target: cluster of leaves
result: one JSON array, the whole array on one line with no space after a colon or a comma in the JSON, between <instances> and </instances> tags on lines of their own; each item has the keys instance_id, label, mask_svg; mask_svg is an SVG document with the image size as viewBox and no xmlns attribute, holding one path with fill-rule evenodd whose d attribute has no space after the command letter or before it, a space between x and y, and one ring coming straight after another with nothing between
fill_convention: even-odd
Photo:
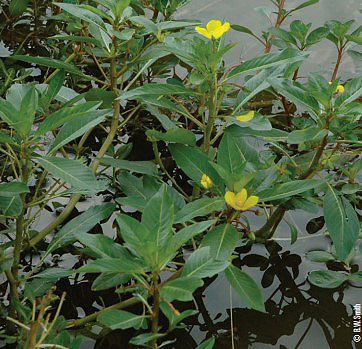
<instances>
[{"instance_id":1,"label":"cluster of leaves","mask_svg":"<svg viewBox=\"0 0 362 349\"><path fill-rule=\"evenodd\" d=\"M337 74L343 54L358 55L352 48L360 44L362 26L348 33L354 22L328 21L324 26L310 31L311 25L298 20L292 21L289 32L280 27L284 19L291 13L319 1L308 1L289 11L284 10L284 2L277 1L277 23L259 38L249 29L234 23L231 28L257 37L265 47L265 54L246 61L230 69L225 69L223 57L234 45L211 37L207 41L196 36L193 28L199 21L173 21L172 14L187 1L97 0L77 4L73 1L53 4L58 10L47 14L46 20L53 23L59 32L47 42L53 53L51 57L27 55L22 44L9 59L8 65L2 64L5 82L0 101L0 149L1 153L0 218L2 233L9 239L0 246L1 271L5 272L13 301L6 310L8 317L24 324L34 321L34 312L39 311L35 299L42 296L61 278L70 278L80 273L98 273L91 286L96 291L111 289L125 297L124 301L67 325L75 328L93 320L111 330L133 328L137 331L130 344L154 348L172 344L171 340L162 341L188 317L196 313L191 308L180 313L172 303L193 300L193 292L204 284L204 279L225 272L226 278L247 305L261 312L265 311L261 293L252 278L235 264L233 254L237 244L250 244L271 239L286 210L299 209L314 212L323 206L326 227L333 244L333 252L315 251L308 256L317 261L339 260L347 266L347 272L316 271L310 274L309 281L317 286L335 287L346 281L361 281L361 273L348 270L360 232L359 217L355 209L361 200L358 174L362 167L360 131L362 78L356 77L345 83L342 94ZM337 63L330 79L313 72L302 83L298 76L299 68L309 56L304 50L325 38L337 46ZM43 267L52 253L70 247L73 253L80 256L81 264L71 268ZM239 193L243 190L258 198L258 208L237 209L237 205L226 205L226 192ZM111 201L93 206L70 220L70 216L81 197L101 194L112 194ZM14 71L19 62L35 64L40 68L43 81L39 83ZM153 158L147 158L126 139L133 130L146 132L141 147L153 151ZM267 113L257 104L260 92L271 95L271 103L284 106L280 115ZM35 9L24 1L11 0L9 4L9 17L17 18ZM61 213L39 232L34 222L51 205ZM117 241L110 237L111 231L99 234L89 232L96 226L107 221L114 217ZM77 347L78 341L71 343L70 334L65 334L53 345ZM39 253L39 263L23 269L28 253ZM267 151L260 152L251 145L250 139L264 142ZM143 306L139 313L123 310L127 305L139 303ZM251 215L262 216L262 228L253 228ZM168 320L168 328L159 328L160 311ZM199 349L211 349L215 341L211 338L200 345ZM289 222L292 241L297 240L296 227ZM178 67L184 67L186 76L181 77L175 72ZM41 242L56 230L51 242ZM191 248L187 261L183 261L184 251ZM66 198L66 205L54 200L59 197ZM161 276L164 271L172 272L168 279ZM92 145L99 142L100 146L94 153ZM34 301L33 312L27 300ZM245 119L238 114L248 113ZM281 49L271 51L273 45Z\"/></svg>"}]
</instances>

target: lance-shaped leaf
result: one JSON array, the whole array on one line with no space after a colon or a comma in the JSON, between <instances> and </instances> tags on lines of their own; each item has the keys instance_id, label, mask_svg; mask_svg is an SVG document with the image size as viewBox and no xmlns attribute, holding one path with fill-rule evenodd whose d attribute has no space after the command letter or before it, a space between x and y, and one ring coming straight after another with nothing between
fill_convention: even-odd
<instances>
[{"instance_id":1,"label":"lance-shaped leaf","mask_svg":"<svg viewBox=\"0 0 362 349\"><path fill-rule=\"evenodd\" d=\"M53 251L58 248L64 246L73 242L77 240L77 234L86 233L95 226L98 222L107 218L112 214L115 208L115 204L111 203L107 203L100 205L94 206L90 208L64 225L56 234L53 239L49 245L45 255L46 256Z\"/></svg>"},{"instance_id":2,"label":"lance-shaped leaf","mask_svg":"<svg viewBox=\"0 0 362 349\"><path fill-rule=\"evenodd\" d=\"M5 197L3 194L2 196L0 192L0 209L3 213L3 215L8 216L17 216L21 214L23 208L23 204L19 194L11 193L10 197L8 192Z\"/></svg>"},{"instance_id":3,"label":"lance-shaped leaf","mask_svg":"<svg viewBox=\"0 0 362 349\"><path fill-rule=\"evenodd\" d=\"M30 190L26 184L22 182L16 181L11 181L13 182L1 183L0 186L0 195L7 193L21 193L30 192Z\"/></svg>"},{"instance_id":4,"label":"lance-shaped leaf","mask_svg":"<svg viewBox=\"0 0 362 349\"><path fill-rule=\"evenodd\" d=\"M199 184L201 179L204 174L208 175L211 179L214 185L220 189L222 188L223 182L221 178L213 167L209 163L210 158L202 152L196 147L191 147L181 144L169 144L169 148L171 153L177 164L189 177Z\"/></svg>"},{"instance_id":5,"label":"lance-shaped leaf","mask_svg":"<svg viewBox=\"0 0 362 349\"><path fill-rule=\"evenodd\" d=\"M194 133L192 131L180 128L169 128L166 133L164 133L154 130L147 130L146 133L147 137L152 140L161 140L176 143L189 144L187 145L195 146L196 144L196 137Z\"/></svg>"},{"instance_id":6,"label":"lance-shaped leaf","mask_svg":"<svg viewBox=\"0 0 362 349\"><path fill-rule=\"evenodd\" d=\"M289 197L303 192L314 188L322 184L323 182L319 180L310 179L306 180L297 180L281 184L278 184L271 188L263 190L254 195L259 196L259 201L269 201Z\"/></svg>"},{"instance_id":7,"label":"lance-shaped leaf","mask_svg":"<svg viewBox=\"0 0 362 349\"><path fill-rule=\"evenodd\" d=\"M265 309L261 293L258 287L253 279L249 275L242 271L238 268L232 265L230 265L225 271L226 277L231 285L238 293L246 304L250 306L254 309L265 313Z\"/></svg>"},{"instance_id":8,"label":"lance-shaped leaf","mask_svg":"<svg viewBox=\"0 0 362 349\"><path fill-rule=\"evenodd\" d=\"M286 79L271 79L270 82L274 89L279 93L286 97L290 100L298 105L302 105L304 107L316 117L319 115L320 111L319 105L317 100L309 94L305 89L301 87L301 85L293 81L290 81Z\"/></svg>"},{"instance_id":9,"label":"lance-shaped leaf","mask_svg":"<svg viewBox=\"0 0 362 349\"><path fill-rule=\"evenodd\" d=\"M303 143L309 141L318 141L320 140L328 134L328 130L324 129L320 129L319 127L314 126L307 128L293 131L289 133L287 140L289 144L298 144Z\"/></svg>"},{"instance_id":10,"label":"lance-shaped leaf","mask_svg":"<svg viewBox=\"0 0 362 349\"><path fill-rule=\"evenodd\" d=\"M62 61L51 58L42 57L38 57L22 55L14 55L9 58L16 60L24 61L25 62L34 63L38 65L50 67L58 69L63 69L63 70L76 75L80 76L84 78L89 79L85 74L73 65L68 63L65 63Z\"/></svg>"},{"instance_id":11,"label":"lance-shaped leaf","mask_svg":"<svg viewBox=\"0 0 362 349\"><path fill-rule=\"evenodd\" d=\"M77 272L102 273L105 272L120 273L124 273L128 274L133 273L143 273L144 265L140 261L122 256L123 257L111 258L101 258L90 262L81 268L77 269Z\"/></svg>"},{"instance_id":12,"label":"lance-shaped leaf","mask_svg":"<svg viewBox=\"0 0 362 349\"><path fill-rule=\"evenodd\" d=\"M208 221L204 221L192 224L183 228L174 235L172 239L170 244L172 247L172 251L177 251L185 243L193 237L203 232L207 229L213 224L215 223L215 220L206 220Z\"/></svg>"},{"instance_id":13,"label":"lance-shaped leaf","mask_svg":"<svg viewBox=\"0 0 362 349\"><path fill-rule=\"evenodd\" d=\"M205 197L205 198L198 199L189 203L176 213L175 218L175 223L184 223L196 217L204 216L213 212L221 211L225 207L225 203L224 199L219 197L213 198L209 198Z\"/></svg>"},{"instance_id":14,"label":"lance-shaped leaf","mask_svg":"<svg viewBox=\"0 0 362 349\"><path fill-rule=\"evenodd\" d=\"M89 23L91 23L106 32L107 32L106 27L101 17L94 13L84 8L83 9L81 5L77 5L68 3L53 3L56 5L72 15L77 17Z\"/></svg>"},{"instance_id":15,"label":"lance-shaped leaf","mask_svg":"<svg viewBox=\"0 0 362 349\"><path fill-rule=\"evenodd\" d=\"M174 280L168 282L163 285L161 289L160 294L162 299L167 302L171 302L175 300L184 301L191 301L193 297L192 293L198 288L202 286L203 282L201 278L195 277L181 277Z\"/></svg>"},{"instance_id":16,"label":"lance-shaped leaf","mask_svg":"<svg viewBox=\"0 0 362 349\"><path fill-rule=\"evenodd\" d=\"M42 167L53 175L61 179L70 184L78 189L83 190L96 191L99 186L95 176L93 172L86 166L78 160L67 159L54 157L39 157L34 159L40 163Z\"/></svg>"},{"instance_id":17,"label":"lance-shaped leaf","mask_svg":"<svg viewBox=\"0 0 362 349\"><path fill-rule=\"evenodd\" d=\"M303 53L295 49L287 48L282 51L270 53L252 59L244 62L237 67L232 70L227 76L225 80L228 80L237 76L243 73L248 73L252 71L259 70L278 65L292 63L305 60L309 54Z\"/></svg>"},{"instance_id":18,"label":"lance-shaped leaf","mask_svg":"<svg viewBox=\"0 0 362 349\"><path fill-rule=\"evenodd\" d=\"M107 109L103 110L98 110L91 113L87 113L87 115L83 115L71 121L64 125L57 135L51 148L49 149L48 154L54 153L57 150L64 145L77 138L81 136L86 132L104 120L106 116L112 113L112 109Z\"/></svg>"},{"instance_id":19,"label":"lance-shaped leaf","mask_svg":"<svg viewBox=\"0 0 362 349\"><path fill-rule=\"evenodd\" d=\"M108 157L103 157L100 162L105 165L113 166L113 167L134 172L139 173L147 174L152 176L156 176L158 171L157 172L157 167L153 162L149 161L133 161L117 159L112 158Z\"/></svg>"},{"instance_id":20,"label":"lance-shaped leaf","mask_svg":"<svg viewBox=\"0 0 362 349\"><path fill-rule=\"evenodd\" d=\"M95 109L102 103L98 101L90 101L81 104L72 106L64 107L57 111L51 114L42 122L40 124L34 135L35 136L42 135L51 130L53 130L61 126L65 123L79 117L86 117L93 114L95 111Z\"/></svg>"},{"instance_id":21,"label":"lance-shaped leaf","mask_svg":"<svg viewBox=\"0 0 362 349\"><path fill-rule=\"evenodd\" d=\"M229 261L219 261L213 260L210 255L210 250L209 245L198 249L192 253L185 263L181 276L189 276L202 278L207 277L211 277L216 274L222 271L229 266Z\"/></svg>"},{"instance_id":22,"label":"lance-shaped leaf","mask_svg":"<svg viewBox=\"0 0 362 349\"><path fill-rule=\"evenodd\" d=\"M346 281L348 280L348 276L347 274L336 271L326 270L319 270L317 271L312 271L308 276L308 281L314 285L319 287L326 288L334 288L338 287Z\"/></svg>"},{"instance_id":23,"label":"lance-shaped leaf","mask_svg":"<svg viewBox=\"0 0 362 349\"><path fill-rule=\"evenodd\" d=\"M110 310L103 312L97 317L97 321L108 327L113 330L120 329L126 329L132 327L136 329L140 328L145 320L146 320L147 316L134 314L127 311L116 309L110 309Z\"/></svg>"},{"instance_id":24,"label":"lance-shaped leaf","mask_svg":"<svg viewBox=\"0 0 362 349\"><path fill-rule=\"evenodd\" d=\"M358 237L360 227L357 215L349 201L342 197L342 199L338 197L337 193L331 186L325 195L323 203L324 211L324 216L327 228L333 242L336 253L339 259L343 261L348 256Z\"/></svg>"},{"instance_id":25,"label":"lance-shaped leaf","mask_svg":"<svg viewBox=\"0 0 362 349\"><path fill-rule=\"evenodd\" d=\"M152 260L153 267L161 266L164 262L165 258L169 257L165 250L167 243L171 237L171 230L174 219L174 212L173 203L168 193L166 185L162 185L159 191L150 199L145 208L142 215L142 224L148 229L148 233L144 240L144 244L149 251L149 256Z\"/></svg>"},{"instance_id":26,"label":"lance-shaped leaf","mask_svg":"<svg viewBox=\"0 0 362 349\"><path fill-rule=\"evenodd\" d=\"M231 255L235 247L238 240L238 233L236 229L230 224L220 224L206 234L203 239L200 246L201 247L210 246L210 256L216 260L227 260Z\"/></svg>"},{"instance_id":27,"label":"lance-shaped leaf","mask_svg":"<svg viewBox=\"0 0 362 349\"><path fill-rule=\"evenodd\" d=\"M183 95L192 96L196 94L193 90L184 87L180 85L164 84L150 83L152 84L147 84L143 86L133 89L122 94L118 99L135 99L141 96L146 95L158 95L156 96L165 95Z\"/></svg>"}]
</instances>

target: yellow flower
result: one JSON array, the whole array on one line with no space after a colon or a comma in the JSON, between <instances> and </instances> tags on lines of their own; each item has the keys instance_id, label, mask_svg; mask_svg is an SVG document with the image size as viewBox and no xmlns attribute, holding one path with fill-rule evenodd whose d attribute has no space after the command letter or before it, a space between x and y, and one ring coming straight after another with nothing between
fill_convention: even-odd
<instances>
[{"instance_id":1,"label":"yellow flower","mask_svg":"<svg viewBox=\"0 0 362 349\"><path fill-rule=\"evenodd\" d=\"M251 196L247 199L247 191L246 189L242 189L239 193L236 194L232 192L226 192L224 197L227 204L232 207L236 210L239 210L244 211L256 205L259 199L257 196Z\"/></svg>"},{"instance_id":2,"label":"yellow flower","mask_svg":"<svg viewBox=\"0 0 362 349\"><path fill-rule=\"evenodd\" d=\"M207 23L206 28L196 27L195 28L196 31L200 34L204 36L209 39L216 38L214 39L219 39L222 35L230 29L230 23L226 22L222 25L221 21L217 20L212 20Z\"/></svg>"},{"instance_id":3,"label":"yellow flower","mask_svg":"<svg viewBox=\"0 0 362 349\"><path fill-rule=\"evenodd\" d=\"M343 93L344 91L344 86L342 85L338 85L335 90L334 93ZM330 86L332 83L333 82L329 82Z\"/></svg>"},{"instance_id":4,"label":"yellow flower","mask_svg":"<svg viewBox=\"0 0 362 349\"><path fill-rule=\"evenodd\" d=\"M335 93L343 93L344 91L344 86L342 85L338 85L336 88Z\"/></svg>"},{"instance_id":5,"label":"yellow flower","mask_svg":"<svg viewBox=\"0 0 362 349\"><path fill-rule=\"evenodd\" d=\"M205 174L204 173L200 181L201 184L204 188L209 189L213 184L212 179L211 181L210 177Z\"/></svg>"},{"instance_id":6,"label":"yellow flower","mask_svg":"<svg viewBox=\"0 0 362 349\"><path fill-rule=\"evenodd\" d=\"M246 114L241 115L237 116L236 117L237 120L241 122L246 122L251 120L252 119L253 119L255 112L253 111L251 111Z\"/></svg>"}]
</instances>

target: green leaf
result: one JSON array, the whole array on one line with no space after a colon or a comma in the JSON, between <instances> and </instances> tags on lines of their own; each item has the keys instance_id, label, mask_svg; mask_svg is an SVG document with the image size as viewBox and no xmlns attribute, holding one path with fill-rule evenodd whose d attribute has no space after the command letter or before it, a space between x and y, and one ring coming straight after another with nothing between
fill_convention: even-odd
<instances>
[{"instance_id":1,"label":"green leaf","mask_svg":"<svg viewBox=\"0 0 362 349\"><path fill-rule=\"evenodd\" d=\"M139 315L131 313L127 311L116 309L111 309L101 313L97 318L97 321L113 330L120 329L125 329L133 327L136 329L140 328L147 317L144 315Z\"/></svg>"},{"instance_id":2,"label":"green leaf","mask_svg":"<svg viewBox=\"0 0 362 349\"><path fill-rule=\"evenodd\" d=\"M168 84L164 84L150 83L140 87L133 89L122 94L117 98L122 100L129 99L136 99L144 95L154 95L158 96L163 95L181 95L192 96L197 94L193 90L186 88L180 85Z\"/></svg>"},{"instance_id":3,"label":"green leaf","mask_svg":"<svg viewBox=\"0 0 362 349\"><path fill-rule=\"evenodd\" d=\"M46 90L42 95L42 96L40 100L40 104L44 110L47 110L51 102L56 96L59 92L61 88L63 85L65 78L65 74L64 70L61 70L51 79L49 84Z\"/></svg>"},{"instance_id":4,"label":"green leaf","mask_svg":"<svg viewBox=\"0 0 362 349\"><path fill-rule=\"evenodd\" d=\"M123 256L115 258L102 258L92 261L76 270L76 272L97 273L109 272L116 273L124 273L128 274L133 273L143 273L145 267L141 263L134 259L127 258Z\"/></svg>"},{"instance_id":5,"label":"green leaf","mask_svg":"<svg viewBox=\"0 0 362 349\"><path fill-rule=\"evenodd\" d=\"M107 218L112 214L115 208L115 204L111 203L105 203L105 204L94 206L90 208L64 225L57 233L49 245L47 250L45 256L49 255L51 252L60 247L71 243L77 240L77 233L87 232L95 226L98 222Z\"/></svg>"},{"instance_id":6,"label":"green leaf","mask_svg":"<svg viewBox=\"0 0 362 349\"><path fill-rule=\"evenodd\" d=\"M1 98L0 99L0 118L10 126L14 128L17 132L21 134L22 132L21 125L22 123L21 116L16 108L9 102Z\"/></svg>"},{"instance_id":7,"label":"green leaf","mask_svg":"<svg viewBox=\"0 0 362 349\"><path fill-rule=\"evenodd\" d=\"M287 222L290 230L291 238L291 244L294 244L297 240L298 235L298 231L295 225L291 224Z\"/></svg>"},{"instance_id":8,"label":"green leaf","mask_svg":"<svg viewBox=\"0 0 362 349\"><path fill-rule=\"evenodd\" d=\"M329 261L335 260L334 256L330 253L325 251L319 251L315 250L317 251L310 251L306 253L306 258L311 261L314 262L325 263Z\"/></svg>"},{"instance_id":9,"label":"green leaf","mask_svg":"<svg viewBox=\"0 0 362 349\"><path fill-rule=\"evenodd\" d=\"M328 232L329 232L335 248L336 254L341 261L345 260L348 256L358 238L360 228L358 218L356 213L349 201L342 197L342 199L339 198L336 191L330 186L325 196L323 202L324 216Z\"/></svg>"},{"instance_id":10,"label":"green leaf","mask_svg":"<svg viewBox=\"0 0 362 349\"><path fill-rule=\"evenodd\" d=\"M121 236L126 243L126 246L135 251L139 255L146 255L146 250L144 244L144 240L148 234L148 229L137 220L130 216L125 214L116 214L116 220L120 229Z\"/></svg>"},{"instance_id":11,"label":"green leaf","mask_svg":"<svg viewBox=\"0 0 362 349\"><path fill-rule=\"evenodd\" d=\"M258 287L255 282L250 276L233 265L229 265L229 267L225 271L226 278L234 289L241 297L243 301L254 309L265 313L265 309L261 293Z\"/></svg>"},{"instance_id":12,"label":"green leaf","mask_svg":"<svg viewBox=\"0 0 362 349\"><path fill-rule=\"evenodd\" d=\"M241 32L249 34L253 36L255 36L254 34L249 28L242 26L234 24L230 26L232 27L231 28L239 32Z\"/></svg>"},{"instance_id":13,"label":"green leaf","mask_svg":"<svg viewBox=\"0 0 362 349\"><path fill-rule=\"evenodd\" d=\"M18 127L22 134L28 135L31 129L34 119L35 115L38 105L38 94L36 90L34 85L32 85L28 92L25 95L21 102L20 107L20 112L21 122Z\"/></svg>"},{"instance_id":14,"label":"green leaf","mask_svg":"<svg viewBox=\"0 0 362 349\"><path fill-rule=\"evenodd\" d=\"M144 243L149 251L150 262L152 263L154 268L162 266L166 259L169 259L168 250L164 248L167 246L167 243L171 237L171 230L174 218L174 210L173 203L168 193L166 184L163 184L160 189L148 202L143 212L141 221L144 226L147 227L148 233L144 239Z\"/></svg>"},{"instance_id":15,"label":"green leaf","mask_svg":"<svg viewBox=\"0 0 362 349\"><path fill-rule=\"evenodd\" d=\"M107 109L103 110L98 110L91 113L88 113L70 121L64 125L57 135L53 143L51 148L49 149L48 154L52 154L53 153L64 145L81 136L86 132L94 127L100 123L104 120L106 116L112 113L112 109Z\"/></svg>"},{"instance_id":16,"label":"green leaf","mask_svg":"<svg viewBox=\"0 0 362 349\"><path fill-rule=\"evenodd\" d=\"M193 252L187 260L185 264L182 272L181 277L189 276L203 278L207 277L211 277L216 274L222 271L229 266L229 261L219 261L213 260L210 256L210 250L209 245L198 249Z\"/></svg>"},{"instance_id":17,"label":"green leaf","mask_svg":"<svg viewBox=\"0 0 362 349\"><path fill-rule=\"evenodd\" d=\"M210 256L216 260L227 260L231 255L235 247L238 240L238 233L234 226L230 224L220 224L207 233L204 237L200 245L200 247L210 246Z\"/></svg>"},{"instance_id":18,"label":"green leaf","mask_svg":"<svg viewBox=\"0 0 362 349\"><path fill-rule=\"evenodd\" d=\"M21 214L23 208L23 204L19 194L15 194L17 195L5 196L0 195L0 208L5 216L17 216Z\"/></svg>"},{"instance_id":19,"label":"green leaf","mask_svg":"<svg viewBox=\"0 0 362 349\"><path fill-rule=\"evenodd\" d=\"M163 300L167 302L171 302L175 300L182 301L190 301L194 298L192 294L195 290L203 285L202 279L195 277L179 277L178 279L172 280L168 282L163 285L160 291L160 295Z\"/></svg>"},{"instance_id":20,"label":"green leaf","mask_svg":"<svg viewBox=\"0 0 362 349\"><path fill-rule=\"evenodd\" d=\"M129 281L130 276L122 274L116 273L102 273L94 280L91 286L92 291L99 291L104 290L115 287L121 284L125 281Z\"/></svg>"},{"instance_id":21,"label":"green leaf","mask_svg":"<svg viewBox=\"0 0 362 349\"><path fill-rule=\"evenodd\" d=\"M153 176L157 176L157 171L158 173L157 167L153 162L149 161L132 161L116 159L108 157L103 157L100 161L102 164L118 168L124 170L132 171L133 172L147 174Z\"/></svg>"},{"instance_id":22,"label":"green leaf","mask_svg":"<svg viewBox=\"0 0 362 349\"><path fill-rule=\"evenodd\" d=\"M353 79L347 82L345 86L343 87L345 88L343 93L341 94L336 98L335 105L340 109L347 106L348 103L352 102L356 99L362 96L362 76L358 77Z\"/></svg>"},{"instance_id":23,"label":"green leaf","mask_svg":"<svg viewBox=\"0 0 362 349\"><path fill-rule=\"evenodd\" d=\"M300 130L295 130L289 133L288 138L287 140L289 144L300 144L309 141L318 141L320 140L328 134L328 130L324 129L320 129L320 128L316 126L311 127Z\"/></svg>"},{"instance_id":24,"label":"green leaf","mask_svg":"<svg viewBox=\"0 0 362 349\"><path fill-rule=\"evenodd\" d=\"M206 198L208 197L199 199L193 201L184 206L181 210L177 211L175 217L175 223L184 223L196 217L205 216L213 212L217 212L222 210L225 206L225 202L223 198L218 197L214 198Z\"/></svg>"},{"instance_id":25,"label":"green leaf","mask_svg":"<svg viewBox=\"0 0 362 349\"><path fill-rule=\"evenodd\" d=\"M312 271L308 276L308 278L309 282L318 287L327 288L335 288L339 286L348 280L348 275L345 274L340 272L328 270L320 270L316 271Z\"/></svg>"},{"instance_id":26,"label":"green leaf","mask_svg":"<svg viewBox=\"0 0 362 349\"><path fill-rule=\"evenodd\" d=\"M192 224L183 228L176 233L173 237L171 242L172 248L175 252L176 251L183 246L183 244L190 240L193 237L203 232L207 229L213 224L215 223L215 220L208 220L206 221L200 222Z\"/></svg>"},{"instance_id":27,"label":"green leaf","mask_svg":"<svg viewBox=\"0 0 362 349\"><path fill-rule=\"evenodd\" d=\"M288 132L281 130L277 129L273 129L269 131L260 131L254 130L248 127L241 127L235 124L233 125L228 126L227 131L235 137L246 136L250 135L251 136L265 140L282 141L286 141L288 134Z\"/></svg>"},{"instance_id":28,"label":"green leaf","mask_svg":"<svg viewBox=\"0 0 362 349\"><path fill-rule=\"evenodd\" d=\"M227 76L225 81L235 77L243 73L251 72L251 71L264 69L270 67L283 64L288 64L296 62L305 60L308 55L297 50L289 48L287 48L282 51L270 53L248 60L244 62L237 67L232 70Z\"/></svg>"},{"instance_id":29,"label":"green leaf","mask_svg":"<svg viewBox=\"0 0 362 349\"><path fill-rule=\"evenodd\" d=\"M220 165L234 176L234 178L239 178L245 166L246 159L243 152L242 143L238 142L239 138L234 137L228 133L225 132L220 143L218 150L217 159L217 163Z\"/></svg>"},{"instance_id":30,"label":"green leaf","mask_svg":"<svg viewBox=\"0 0 362 349\"><path fill-rule=\"evenodd\" d=\"M206 340L198 346L197 347L196 349L212 349L214 345L215 341L215 339L216 338L212 337Z\"/></svg>"},{"instance_id":31,"label":"green leaf","mask_svg":"<svg viewBox=\"0 0 362 349\"><path fill-rule=\"evenodd\" d=\"M124 256L132 258L127 249L124 247L118 244L111 238L105 235L99 234L90 234L83 232L78 232L74 235L79 241L90 249L95 254L100 257L110 257L115 258Z\"/></svg>"},{"instance_id":32,"label":"green leaf","mask_svg":"<svg viewBox=\"0 0 362 349\"><path fill-rule=\"evenodd\" d=\"M9 5L9 12L11 16L20 16L26 11L28 4L28 0L10 0Z\"/></svg>"},{"instance_id":33,"label":"green leaf","mask_svg":"<svg viewBox=\"0 0 362 349\"><path fill-rule=\"evenodd\" d=\"M153 340L159 338L163 336L163 334L159 333L142 333L130 339L129 343L133 345L149 347L147 344L148 343Z\"/></svg>"},{"instance_id":34,"label":"green leaf","mask_svg":"<svg viewBox=\"0 0 362 349\"><path fill-rule=\"evenodd\" d=\"M356 273L349 274L349 280L353 282L362 282L362 272L360 271L358 272L354 272Z\"/></svg>"},{"instance_id":35,"label":"green leaf","mask_svg":"<svg viewBox=\"0 0 362 349\"><path fill-rule=\"evenodd\" d=\"M15 140L6 132L0 131L0 145L1 143L6 144L15 145L17 144ZM1 117L1 111L0 113L0 119Z\"/></svg>"},{"instance_id":36,"label":"green leaf","mask_svg":"<svg viewBox=\"0 0 362 349\"><path fill-rule=\"evenodd\" d=\"M322 181L318 180L310 179L305 180L299 180L291 181L286 183L278 184L271 188L263 190L254 195L259 196L259 201L269 201L289 197L306 191L314 188L322 184Z\"/></svg>"},{"instance_id":37,"label":"green leaf","mask_svg":"<svg viewBox=\"0 0 362 349\"><path fill-rule=\"evenodd\" d=\"M163 313L167 318L169 321L169 326L171 331L179 322L180 322L187 317L197 314L199 312L196 310L190 309L186 310L181 313L177 315L173 312L170 306L165 302L160 302L160 307Z\"/></svg>"},{"instance_id":38,"label":"green leaf","mask_svg":"<svg viewBox=\"0 0 362 349\"><path fill-rule=\"evenodd\" d=\"M79 161L77 160L53 157L39 157L34 159L40 163L42 167L53 175L61 179L75 187L80 190L85 189L93 192L98 190L99 186L95 176L93 172L89 168Z\"/></svg>"},{"instance_id":39,"label":"green leaf","mask_svg":"<svg viewBox=\"0 0 362 349\"><path fill-rule=\"evenodd\" d=\"M168 116L158 111L157 107L156 109L151 103L145 105L145 109L149 111L161 124L164 129L166 130L170 129L175 128L177 127L175 123L174 122L170 120ZM174 108L175 107L177 110L181 110L181 108L176 106L176 105L169 101L165 98L160 98L164 101L170 102ZM151 96L153 102L157 105L159 104L160 100L156 98Z\"/></svg>"},{"instance_id":40,"label":"green leaf","mask_svg":"<svg viewBox=\"0 0 362 349\"><path fill-rule=\"evenodd\" d=\"M89 79L84 73L77 68L71 64L62 62L62 61L51 58L42 57L38 57L22 55L14 55L8 58L10 58L16 60L24 61L25 62L34 63L38 65L45 66L58 69L63 69L63 70L76 75L80 76L84 78Z\"/></svg>"},{"instance_id":41,"label":"green leaf","mask_svg":"<svg viewBox=\"0 0 362 349\"><path fill-rule=\"evenodd\" d=\"M50 288L53 284L53 283L48 280L42 279L37 278L25 284L24 294L30 301L34 301L37 297L43 296Z\"/></svg>"},{"instance_id":42,"label":"green leaf","mask_svg":"<svg viewBox=\"0 0 362 349\"><path fill-rule=\"evenodd\" d=\"M88 10L81 7L81 5L76 5L68 3L54 3L55 5L59 7L73 16L77 17L89 23L93 24L107 33L106 27L101 17L94 13Z\"/></svg>"},{"instance_id":43,"label":"green leaf","mask_svg":"<svg viewBox=\"0 0 362 349\"><path fill-rule=\"evenodd\" d=\"M102 103L98 101L91 101L89 102L85 102L81 104L77 105L64 107L57 111L51 114L42 122L40 124L34 135L36 137L44 134L49 131L53 130L57 128L65 123L77 118L85 117L86 118L95 114L98 115L102 115L104 111L102 110L94 110Z\"/></svg>"},{"instance_id":44,"label":"green leaf","mask_svg":"<svg viewBox=\"0 0 362 349\"><path fill-rule=\"evenodd\" d=\"M318 42L324 38L329 34L329 29L325 27L320 27L315 29L309 33L306 39L306 47L310 46Z\"/></svg>"},{"instance_id":45,"label":"green leaf","mask_svg":"<svg viewBox=\"0 0 362 349\"><path fill-rule=\"evenodd\" d=\"M305 89L301 88L301 85L292 81L285 79L271 79L270 82L273 87L276 91L289 99L293 102L297 104L301 105L309 110L314 116L318 116L320 112L320 108L317 100L313 97L307 93Z\"/></svg>"},{"instance_id":46,"label":"green leaf","mask_svg":"<svg viewBox=\"0 0 362 349\"><path fill-rule=\"evenodd\" d=\"M192 179L199 184L201 179L204 174L208 175L211 179L214 185L221 190L223 182L222 180L216 171L209 163L210 158L202 152L196 147L191 147L181 144L169 144L169 148L172 156L175 161L180 168Z\"/></svg>"},{"instance_id":47,"label":"green leaf","mask_svg":"<svg viewBox=\"0 0 362 349\"><path fill-rule=\"evenodd\" d=\"M1 183L0 186L0 195L6 192L11 193L21 193L30 192L30 190L26 184L22 182L16 181L11 181L13 182Z\"/></svg>"},{"instance_id":48,"label":"green leaf","mask_svg":"<svg viewBox=\"0 0 362 349\"><path fill-rule=\"evenodd\" d=\"M295 39L290 33L285 30L281 28L278 28L272 27L267 30L272 34L285 42L291 43L292 44L297 45L297 43Z\"/></svg>"},{"instance_id":49,"label":"green leaf","mask_svg":"<svg viewBox=\"0 0 362 349\"><path fill-rule=\"evenodd\" d=\"M175 143L179 143L186 144L191 146L195 146L196 144L196 137L194 133L192 131L180 128L170 128L164 133L154 130L147 130L146 133L147 137L152 141L153 140L161 140Z\"/></svg>"},{"instance_id":50,"label":"green leaf","mask_svg":"<svg viewBox=\"0 0 362 349\"><path fill-rule=\"evenodd\" d=\"M319 2L321 0L310 0L305 2L304 2L298 6L293 9L287 12L289 13L289 14L295 11L299 10L308 6L310 6Z\"/></svg>"},{"instance_id":51,"label":"green leaf","mask_svg":"<svg viewBox=\"0 0 362 349\"><path fill-rule=\"evenodd\" d=\"M74 273L75 271L71 269L67 269L55 267L56 268L49 268L35 275L34 274L34 278L41 278L46 279L52 281L57 281L61 278L66 277Z\"/></svg>"}]
</instances>

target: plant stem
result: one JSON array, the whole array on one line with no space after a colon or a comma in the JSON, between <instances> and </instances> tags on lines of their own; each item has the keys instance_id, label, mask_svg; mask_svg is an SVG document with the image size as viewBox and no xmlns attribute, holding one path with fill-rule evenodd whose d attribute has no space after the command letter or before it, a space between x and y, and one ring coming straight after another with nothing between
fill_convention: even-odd
<instances>
[{"instance_id":1,"label":"plant stem","mask_svg":"<svg viewBox=\"0 0 362 349\"><path fill-rule=\"evenodd\" d=\"M152 332L155 334L159 333L158 332L158 322L159 318L160 302L160 298L158 280L159 276L157 272L153 273L153 300L154 302L152 310ZM151 347L157 349L157 339L153 339L151 342Z\"/></svg>"},{"instance_id":2,"label":"plant stem","mask_svg":"<svg viewBox=\"0 0 362 349\"><path fill-rule=\"evenodd\" d=\"M339 49L338 47L338 54L336 63L331 79L331 81L334 81L336 78L339 68L342 58L343 54L343 50L344 46L343 45L340 45Z\"/></svg>"}]
</instances>

